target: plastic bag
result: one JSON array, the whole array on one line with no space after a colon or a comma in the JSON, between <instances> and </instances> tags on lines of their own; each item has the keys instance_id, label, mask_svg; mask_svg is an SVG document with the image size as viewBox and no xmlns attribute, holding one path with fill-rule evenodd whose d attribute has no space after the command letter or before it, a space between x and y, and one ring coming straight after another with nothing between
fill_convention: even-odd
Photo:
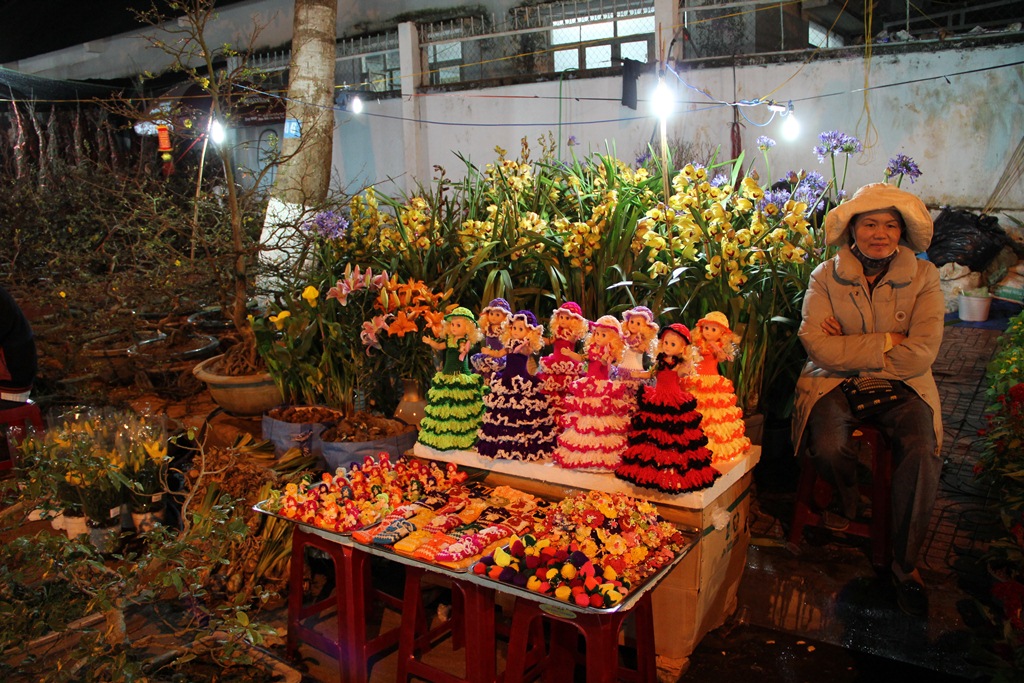
<instances>
[{"instance_id":1,"label":"plastic bag","mask_svg":"<svg viewBox=\"0 0 1024 683\"><path fill-rule=\"evenodd\" d=\"M971 271L968 267L955 263L946 263L939 268L940 288L944 296L945 312L951 312L957 310L959 303L959 295L964 292L978 287L981 282L981 273Z\"/></svg>"},{"instance_id":2,"label":"plastic bag","mask_svg":"<svg viewBox=\"0 0 1024 683\"><path fill-rule=\"evenodd\" d=\"M966 266L973 271L984 271L1004 246L1009 243L1009 238L994 216L985 215L979 216L965 210L944 208L934 222L934 234L930 245L927 250L928 259L939 266L949 263L956 263Z\"/></svg>"}]
</instances>

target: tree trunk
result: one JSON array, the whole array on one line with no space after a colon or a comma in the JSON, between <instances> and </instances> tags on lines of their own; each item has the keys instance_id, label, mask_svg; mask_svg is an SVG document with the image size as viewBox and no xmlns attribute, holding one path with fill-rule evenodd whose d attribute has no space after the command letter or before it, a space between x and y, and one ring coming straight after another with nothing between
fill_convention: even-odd
<instances>
[{"instance_id":1,"label":"tree trunk","mask_svg":"<svg viewBox=\"0 0 1024 683\"><path fill-rule=\"evenodd\" d=\"M298 128L286 133L282 142L283 164L277 171L273 195L281 201L306 205L322 201L326 196L329 187L334 123L333 98L334 90L337 1L333 0L296 0L286 119L299 123Z\"/></svg>"},{"instance_id":2,"label":"tree trunk","mask_svg":"<svg viewBox=\"0 0 1024 683\"><path fill-rule=\"evenodd\" d=\"M302 215L304 207L317 204L325 199L330 183L334 121L333 99L334 87L337 2L333 0L295 0L293 33L285 132L282 142L282 164L277 170L263 233L264 246L270 250L269 258L283 268L289 256L290 233L294 227L295 217Z\"/></svg>"}]
</instances>

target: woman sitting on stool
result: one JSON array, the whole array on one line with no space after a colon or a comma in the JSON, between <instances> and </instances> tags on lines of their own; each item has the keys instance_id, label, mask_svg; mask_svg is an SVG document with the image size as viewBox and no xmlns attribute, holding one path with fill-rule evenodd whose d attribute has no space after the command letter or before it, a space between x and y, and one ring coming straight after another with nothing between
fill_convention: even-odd
<instances>
[{"instance_id":1,"label":"woman sitting on stool","mask_svg":"<svg viewBox=\"0 0 1024 683\"><path fill-rule=\"evenodd\" d=\"M4 288L0 286L0 409L10 408L20 406L28 401L37 370L37 353L33 334L28 320L14 299Z\"/></svg>"},{"instance_id":2,"label":"woman sitting on stool","mask_svg":"<svg viewBox=\"0 0 1024 683\"><path fill-rule=\"evenodd\" d=\"M914 255L927 249L934 229L930 215L922 200L891 185L880 183L863 186L851 199L830 211L825 220L827 244L841 248L835 257L819 265L812 274L803 304L799 338L810 356L797 384L794 442L799 454L802 440L815 467L836 489L839 507L823 514L826 527L842 531L858 513L857 450L851 434L858 423L869 422L883 433L892 445L893 469L891 489L893 573L900 608L915 616L927 615L928 599L916 564L929 524L941 470L939 451L942 433L940 401L931 370L941 343L944 320L944 302L935 265Z\"/></svg>"}]
</instances>

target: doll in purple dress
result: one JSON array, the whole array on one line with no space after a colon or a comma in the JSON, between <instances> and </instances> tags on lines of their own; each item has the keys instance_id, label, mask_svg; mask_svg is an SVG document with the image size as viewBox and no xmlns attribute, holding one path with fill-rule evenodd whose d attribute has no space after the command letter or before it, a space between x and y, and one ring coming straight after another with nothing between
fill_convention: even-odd
<instances>
[{"instance_id":1,"label":"doll in purple dress","mask_svg":"<svg viewBox=\"0 0 1024 683\"><path fill-rule=\"evenodd\" d=\"M503 348L499 338L502 328L511 316L511 309L509 304L504 298L495 298L485 307L481 311L479 319L479 327L483 337L483 345L480 352L471 356L471 364L474 371L482 376L485 382L489 381L493 373L499 371L504 367L505 361Z\"/></svg>"},{"instance_id":2,"label":"doll in purple dress","mask_svg":"<svg viewBox=\"0 0 1024 683\"><path fill-rule=\"evenodd\" d=\"M489 393L484 397L485 411L482 425L478 433L477 450L479 454L488 457L529 461L547 457L555 447L555 421L551 414L547 396L541 390L541 381L529 372L527 365L530 357L537 353L543 345L543 329L531 311L517 311L504 326L500 339L505 349L506 366L491 378Z\"/></svg>"}]
</instances>

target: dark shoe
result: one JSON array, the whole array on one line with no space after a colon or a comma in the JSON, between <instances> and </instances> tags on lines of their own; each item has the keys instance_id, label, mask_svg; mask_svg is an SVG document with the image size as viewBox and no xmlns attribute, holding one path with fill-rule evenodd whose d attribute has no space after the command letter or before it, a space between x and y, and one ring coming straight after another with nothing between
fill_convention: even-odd
<instances>
[{"instance_id":1,"label":"dark shoe","mask_svg":"<svg viewBox=\"0 0 1024 683\"><path fill-rule=\"evenodd\" d=\"M850 526L850 519L831 511L824 511L822 514L822 522L825 527L834 531L844 531Z\"/></svg>"},{"instance_id":2,"label":"dark shoe","mask_svg":"<svg viewBox=\"0 0 1024 683\"><path fill-rule=\"evenodd\" d=\"M903 612L911 616L921 618L926 617L928 612L928 599L925 587L920 583L911 579L900 581L894 576L893 581L896 588L897 604Z\"/></svg>"}]
</instances>

